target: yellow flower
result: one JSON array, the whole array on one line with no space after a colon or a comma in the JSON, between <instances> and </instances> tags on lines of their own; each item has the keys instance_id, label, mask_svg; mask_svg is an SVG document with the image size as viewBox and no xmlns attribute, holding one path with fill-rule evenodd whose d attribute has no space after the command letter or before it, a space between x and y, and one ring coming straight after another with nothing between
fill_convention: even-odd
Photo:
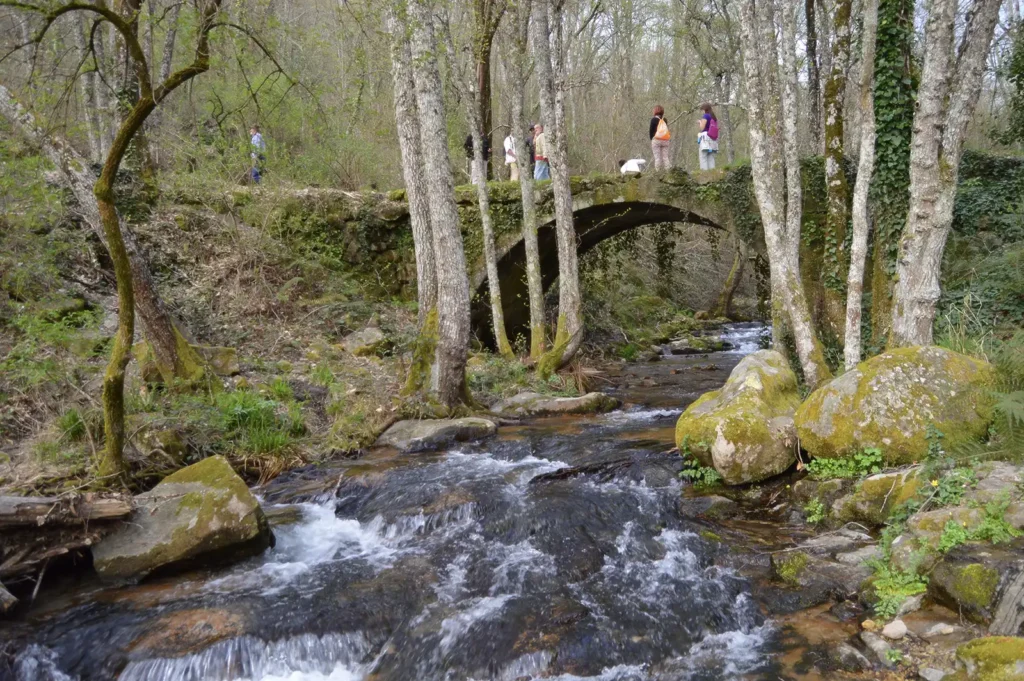
<instances>
[{"instance_id":1,"label":"yellow flower","mask_svg":"<svg viewBox=\"0 0 1024 681\"><path fill-rule=\"evenodd\" d=\"M931 482L931 486L934 487L938 487L939 483L938 480L932 480Z\"/></svg>"}]
</instances>

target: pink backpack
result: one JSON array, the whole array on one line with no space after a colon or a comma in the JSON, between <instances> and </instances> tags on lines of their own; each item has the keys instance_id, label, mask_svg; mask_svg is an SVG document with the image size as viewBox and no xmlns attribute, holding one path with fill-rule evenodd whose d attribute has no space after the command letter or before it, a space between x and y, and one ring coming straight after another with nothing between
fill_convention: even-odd
<instances>
[{"instance_id":1,"label":"pink backpack","mask_svg":"<svg viewBox=\"0 0 1024 681\"><path fill-rule=\"evenodd\" d=\"M709 122L707 130L708 136L713 140L718 140L719 134L717 119L712 118Z\"/></svg>"}]
</instances>

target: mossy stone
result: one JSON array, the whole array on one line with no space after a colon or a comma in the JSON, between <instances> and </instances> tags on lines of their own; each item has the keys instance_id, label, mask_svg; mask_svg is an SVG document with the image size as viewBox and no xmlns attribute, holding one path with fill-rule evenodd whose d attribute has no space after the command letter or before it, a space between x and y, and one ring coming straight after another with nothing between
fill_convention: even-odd
<instances>
[{"instance_id":1,"label":"mossy stone","mask_svg":"<svg viewBox=\"0 0 1024 681\"><path fill-rule=\"evenodd\" d=\"M771 560L773 572L778 579L792 586L799 586L801 583L801 578L806 568L809 561L807 554L799 551L784 552L786 553L773 554Z\"/></svg>"},{"instance_id":2,"label":"mossy stone","mask_svg":"<svg viewBox=\"0 0 1024 681\"><path fill-rule=\"evenodd\" d=\"M836 519L842 522L858 522L870 525L882 525L893 510L916 495L921 485L918 469L884 473L871 476L858 483L852 493L838 499L835 504L833 514Z\"/></svg>"},{"instance_id":3,"label":"mossy stone","mask_svg":"<svg viewBox=\"0 0 1024 681\"><path fill-rule=\"evenodd\" d=\"M1024 638L1007 636L997 637L993 636L976 639L960 646L957 650L957 661L963 668L966 679L980 681L1024 681Z\"/></svg>"},{"instance_id":4,"label":"mossy stone","mask_svg":"<svg viewBox=\"0 0 1024 681\"><path fill-rule=\"evenodd\" d=\"M922 346L891 350L859 364L857 368L831 381L811 394L796 412L795 422L802 446L814 457L834 458L850 456L866 448L880 448L887 464L898 465L920 461L928 450L927 434L930 426L944 434L944 447L952 448L964 442L980 439L986 435L993 416L993 399L990 393L995 377L994 369L986 362L934 346Z\"/></svg>"},{"instance_id":5,"label":"mossy stone","mask_svg":"<svg viewBox=\"0 0 1024 681\"><path fill-rule=\"evenodd\" d=\"M705 466L713 466L722 476L725 483L735 485L763 480L785 471L795 460L795 435L792 425L792 415L799 402L796 377L783 355L773 350L762 350L747 356L736 366L723 388L705 394L687 408L677 421L676 442L681 451L688 450Z\"/></svg>"},{"instance_id":6,"label":"mossy stone","mask_svg":"<svg viewBox=\"0 0 1024 681\"><path fill-rule=\"evenodd\" d=\"M992 620L992 611L997 601L1000 577L999 571L994 567L978 562L964 562L949 560L943 560L938 563L932 571L929 583L929 596L975 622L986 624Z\"/></svg>"}]
</instances>

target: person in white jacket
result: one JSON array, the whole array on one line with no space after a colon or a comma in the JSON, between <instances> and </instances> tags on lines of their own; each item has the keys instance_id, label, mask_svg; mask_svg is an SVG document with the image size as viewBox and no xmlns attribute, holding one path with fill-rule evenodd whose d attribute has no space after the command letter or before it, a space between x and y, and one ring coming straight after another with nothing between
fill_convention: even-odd
<instances>
[{"instance_id":1,"label":"person in white jacket","mask_svg":"<svg viewBox=\"0 0 1024 681\"><path fill-rule=\"evenodd\" d=\"M641 158L625 160L619 160L620 173L624 175L630 173L642 173L647 161Z\"/></svg>"},{"instance_id":2,"label":"person in white jacket","mask_svg":"<svg viewBox=\"0 0 1024 681\"><path fill-rule=\"evenodd\" d=\"M515 140L511 132L504 140L503 144L505 156L505 164L509 167L510 181L518 181L519 177L519 172L516 154Z\"/></svg>"}]
</instances>

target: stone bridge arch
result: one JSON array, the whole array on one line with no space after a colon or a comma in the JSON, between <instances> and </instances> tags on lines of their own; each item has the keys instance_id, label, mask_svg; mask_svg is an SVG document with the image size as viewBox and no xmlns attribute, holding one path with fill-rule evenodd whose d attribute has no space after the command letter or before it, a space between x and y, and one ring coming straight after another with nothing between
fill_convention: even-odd
<instances>
[{"instance_id":1,"label":"stone bridge arch","mask_svg":"<svg viewBox=\"0 0 1024 681\"><path fill-rule=\"evenodd\" d=\"M744 167L694 177L682 171L646 175L577 177L572 179L574 214L578 254L582 256L605 240L635 228L663 223L687 223L735 233L747 241L751 253L762 252L763 239L748 167ZM521 235L521 210L518 186L510 183L492 183L492 204L499 258L498 264L506 326L510 338L528 334L529 321L528 295L525 272L525 250ZM475 202L470 202L462 216L473 297L472 316L474 334L485 344L493 345L486 269L483 262L479 223ZM546 290L558 278L557 249L553 215L553 199L550 183L538 186L538 237L543 285Z\"/></svg>"}]
</instances>

